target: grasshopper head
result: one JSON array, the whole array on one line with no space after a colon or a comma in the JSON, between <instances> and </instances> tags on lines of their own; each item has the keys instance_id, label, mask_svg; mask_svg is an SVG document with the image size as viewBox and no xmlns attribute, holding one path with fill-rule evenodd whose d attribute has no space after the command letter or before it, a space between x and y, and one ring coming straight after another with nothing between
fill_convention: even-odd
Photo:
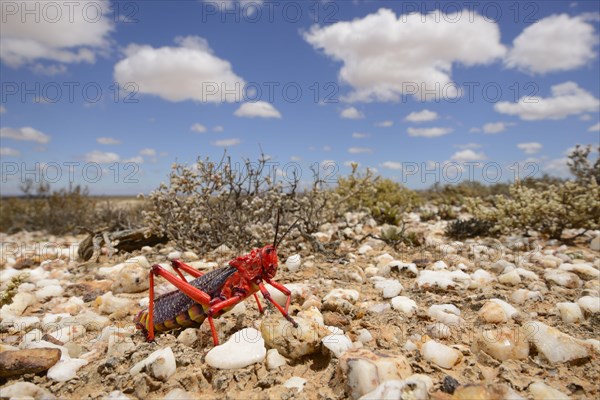
<instances>
[{"instance_id":1,"label":"grasshopper head","mask_svg":"<svg viewBox=\"0 0 600 400\"><path fill-rule=\"evenodd\" d=\"M270 244L263 247L260 251L261 266L263 270L263 275L270 279L274 277L277 271L278 266L278 262L277 251L275 245Z\"/></svg>"}]
</instances>

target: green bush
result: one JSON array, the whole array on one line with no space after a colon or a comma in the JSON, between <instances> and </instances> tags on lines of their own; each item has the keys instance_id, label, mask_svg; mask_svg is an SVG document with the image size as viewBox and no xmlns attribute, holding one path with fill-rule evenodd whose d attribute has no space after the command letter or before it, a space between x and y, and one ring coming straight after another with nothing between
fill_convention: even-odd
<instances>
[{"instance_id":1,"label":"green bush","mask_svg":"<svg viewBox=\"0 0 600 400\"><path fill-rule=\"evenodd\" d=\"M51 234L60 235L78 233L100 229L114 230L140 227L142 223L142 210L144 206L139 204L120 206L108 200L103 202L89 195L88 189L78 185L56 190L52 190L49 184L42 182L35 186L32 180L27 180L21 187L24 196L5 198L1 199L2 214L0 212L0 231L12 233L24 230L29 231L45 231Z\"/></svg>"},{"instance_id":2,"label":"green bush","mask_svg":"<svg viewBox=\"0 0 600 400\"><path fill-rule=\"evenodd\" d=\"M358 173L356 164L353 164L351 174L347 177L341 177L338 181L338 185L335 192L347 201L347 206L350 210L359 211L366 211L379 223L397 225L401 223L404 213L411 211L416 207L420 205L422 201L419 195L415 192L390 179L374 175L372 171L368 169L364 174Z\"/></svg>"},{"instance_id":3,"label":"green bush","mask_svg":"<svg viewBox=\"0 0 600 400\"><path fill-rule=\"evenodd\" d=\"M170 176L169 184L162 184L148 196L152 208L144 213L147 223L155 233L167 236L181 247L202 252L214 249L222 244L241 250L263 245L273 238L278 210L283 210L280 223L283 229L295 221L302 236L311 241L315 249L324 250L311 235L319 230L320 226L327 222L335 222L345 210L342 197L327 188L319 176L318 171L314 171L312 187L302 192L299 188L299 179L294 176L287 182L275 182L267 168L267 160L263 155L255 162L245 159L241 168L237 167L226 153L219 162L200 157L192 167L174 163ZM353 191L347 194L352 197Z\"/></svg>"},{"instance_id":4,"label":"green bush","mask_svg":"<svg viewBox=\"0 0 600 400\"><path fill-rule=\"evenodd\" d=\"M442 220L448 221L449 220L453 220L457 218L458 216L456 212L454 210L452 206L445 204L443 204L439 206L439 208L437 214L440 218Z\"/></svg>"},{"instance_id":5,"label":"green bush","mask_svg":"<svg viewBox=\"0 0 600 400\"><path fill-rule=\"evenodd\" d=\"M492 227L491 222L475 218L464 220L460 219L450 222L446 228L445 232L448 237L458 240L463 240L468 238L490 236L490 231Z\"/></svg>"},{"instance_id":6,"label":"green bush","mask_svg":"<svg viewBox=\"0 0 600 400\"><path fill-rule=\"evenodd\" d=\"M529 230L534 230L554 239L559 239L565 229L573 229L594 230L600 228L600 188L595 180L585 183L567 181L559 185L528 187L521 184L512 185L509 189L509 196L494 196L491 207L485 204L480 200L472 198L469 202L469 209L476 218L489 222L493 225L492 232L502 233L525 232Z\"/></svg>"}]
</instances>

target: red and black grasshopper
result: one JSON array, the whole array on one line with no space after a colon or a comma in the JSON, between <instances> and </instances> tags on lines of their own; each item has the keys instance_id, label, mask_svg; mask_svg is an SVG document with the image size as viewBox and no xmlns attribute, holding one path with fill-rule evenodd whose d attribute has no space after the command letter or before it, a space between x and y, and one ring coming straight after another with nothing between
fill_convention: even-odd
<instances>
[{"instance_id":1,"label":"red and black grasshopper","mask_svg":"<svg viewBox=\"0 0 600 400\"><path fill-rule=\"evenodd\" d=\"M172 260L172 267L179 276L172 274L159 265L153 265L149 274L150 285L149 292L149 307L138 314L134 320L136 327L145 333L148 341L154 340L155 331L162 332L184 327L200 326L206 318L209 322L215 347L219 343L213 319L220 316L248 297L253 295L257 302L259 311L264 313L256 292L260 291L265 299L270 302L297 328L296 322L289 316L288 311L291 299L291 293L285 286L272 280L277 271L278 266L277 247L296 223L292 224L278 242L277 235L279 224L279 214L273 243L253 250L249 253L229 261L227 266L213 270L205 274L177 260ZM179 289L154 298L154 275L163 277ZM268 283L288 297L284 308L274 301L263 283ZM188 282L181 271L191 274L195 279Z\"/></svg>"}]
</instances>

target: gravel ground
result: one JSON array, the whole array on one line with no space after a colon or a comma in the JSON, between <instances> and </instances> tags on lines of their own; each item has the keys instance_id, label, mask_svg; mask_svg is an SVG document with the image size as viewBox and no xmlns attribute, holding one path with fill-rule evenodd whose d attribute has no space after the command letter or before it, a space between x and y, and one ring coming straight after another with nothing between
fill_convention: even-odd
<instances>
[{"instance_id":1,"label":"gravel ground","mask_svg":"<svg viewBox=\"0 0 600 400\"><path fill-rule=\"evenodd\" d=\"M413 249L395 249L374 238L359 241L368 234L377 236L383 228L370 221L365 224L324 225L317 239L325 243L343 236L334 255L312 253L307 245L292 238L282 245L277 279L293 291L290 312L301 328L294 330L272 306L261 316L252 297L216 321L222 346L214 348L207 325L158 334L155 343L147 343L131 321L147 304L149 266L158 262L168 268L169 260L177 258L205 272L240 254L223 247L202 256L176 247L173 243L83 264L77 261L77 245L84 237L52 237L39 233L21 233L2 237L2 291L16 294L0 311L2 323L0 366L1 397L64 398L196 398L203 399L276 398L339 399L352 398L490 398L595 398L599 397L600 258L598 232L592 232L569 244L530 237L477 238L457 243L443 236L445 221L419 222L417 214L411 214L408 228L422 236L425 244ZM171 290L161 278L157 293ZM284 298L271 288L276 301Z\"/></svg>"}]
</instances>

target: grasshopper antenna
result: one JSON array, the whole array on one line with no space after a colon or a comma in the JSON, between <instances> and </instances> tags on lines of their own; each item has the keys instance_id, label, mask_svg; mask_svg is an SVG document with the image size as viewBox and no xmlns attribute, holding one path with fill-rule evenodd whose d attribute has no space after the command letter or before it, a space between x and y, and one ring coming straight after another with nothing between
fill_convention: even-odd
<instances>
[{"instance_id":1,"label":"grasshopper antenna","mask_svg":"<svg viewBox=\"0 0 600 400\"><path fill-rule=\"evenodd\" d=\"M299 222L300 218L298 218L286 231L281 237L279 241L278 242L274 242L274 247L277 248L281 242L282 242L285 237L296 225Z\"/></svg>"},{"instance_id":2,"label":"grasshopper antenna","mask_svg":"<svg viewBox=\"0 0 600 400\"><path fill-rule=\"evenodd\" d=\"M273 247L276 248L278 232L280 220L281 208L279 208L277 213L276 226L275 234L273 243Z\"/></svg>"}]
</instances>

